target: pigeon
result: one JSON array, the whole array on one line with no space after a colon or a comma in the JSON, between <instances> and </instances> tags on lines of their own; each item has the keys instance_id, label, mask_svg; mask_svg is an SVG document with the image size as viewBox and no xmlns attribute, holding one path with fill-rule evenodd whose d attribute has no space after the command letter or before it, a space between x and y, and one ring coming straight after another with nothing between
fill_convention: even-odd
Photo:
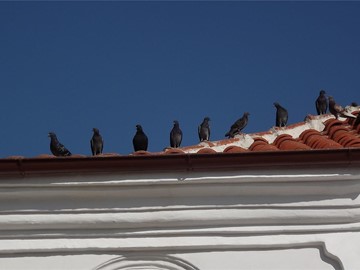
<instances>
[{"instance_id":1,"label":"pigeon","mask_svg":"<svg viewBox=\"0 0 360 270\"><path fill-rule=\"evenodd\" d=\"M276 108L277 109L276 114L276 126L279 127L285 127L287 123L288 119L288 114L287 110L283 107L277 102L275 102L274 105Z\"/></svg>"},{"instance_id":2,"label":"pigeon","mask_svg":"<svg viewBox=\"0 0 360 270\"><path fill-rule=\"evenodd\" d=\"M234 138L235 135L240 133L242 129L244 129L246 126L248 122L248 116L251 115L247 112L245 112L242 117L243 118L238 119L231 127L229 131L224 135L229 138Z\"/></svg>"},{"instance_id":3,"label":"pigeon","mask_svg":"<svg viewBox=\"0 0 360 270\"><path fill-rule=\"evenodd\" d=\"M315 103L317 112L318 115L325 114L327 114L326 113L328 106L328 102L326 96L325 97L326 92L323 90L321 90L318 98L317 98Z\"/></svg>"},{"instance_id":4,"label":"pigeon","mask_svg":"<svg viewBox=\"0 0 360 270\"><path fill-rule=\"evenodd\" d=\"M176 148L180 147L182 140L182 132L179 126L179 123L176 119L174 122L174 125L170 133L170 145L172 148Z\"/></svg>"},{"instance_id":5,"label":"pigeon","mask_svg":"<svg viewBox=\"0 0 360 270\"><path fill-rule=\"evenodd\" d=\"M90 142L92 154L93 156L97 155L102 154L103 150L103 141L102 137L99 132L99 129L95 128L93 128L93 134L92 138Z\"/></svg>"},{"instance_id":6,"label":"pigeon","mask_svg":"<svg viewBox=\"0 0 360 270\"><path fill-rule=\"evenodd\" d=\"M330 113L334 115L337 120L338 118L338 116L349 118L356 118L355 116L345 110L341 105L337 104L332 96L329 96L329 109Z\"/></svg>"},{"instance_id":7,"label":"pigeon","mask_svg":"<svg viewBox=\"0 0 360 270\"><path fill-rule=\"evenodd\" d=\"M144 150L142 151L147 151L148 145L148 138L144 132L141 125L136 125L136 133L133 138L133 143L134 151L139 151Z\"/></svg>"},{"instance_id":8,"label":"pigeon","mask_svg":"<svg viewBox=\"0 0 360 270\"><path fill-rule=\"evenodd\" d=\"M199 126L198 129L198 133L200 142L205 141L209 141L210 139L210 130L209 123L210 119L209 117L205 117L203 121Z\"/></svg>"},{"instance_id":9,"label":"pigeon","mask_svg":"<svg viewBox=\"0 0 360 270\"><path fill-rule=\"evenodd\" d=\"M48 136L49 136L51 140L50 143L50 149L53 155L56 156L70 156L72 155L70 151L62 144L58 141L56 134L53 132L49 132Z\"/></svg>"}]
</instances>

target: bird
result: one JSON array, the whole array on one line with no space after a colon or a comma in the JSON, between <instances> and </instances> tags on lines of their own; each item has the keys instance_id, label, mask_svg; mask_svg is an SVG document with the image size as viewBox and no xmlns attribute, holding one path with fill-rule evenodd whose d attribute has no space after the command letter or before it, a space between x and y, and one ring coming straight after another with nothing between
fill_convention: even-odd
<instances>
[{"instance_id":1,"label":"bird","mask_svg":"<svg viewBox=\"0 0 360 270\"><path fill-rule=\"evenodd\" d=\"M279 127L285 127L287 123L288 119L288 111L277 102L274 102L274 106L275 106L277 110L276 111L276 126Z\"/></svg>"},{"instance_id":2,"label":"bird","mask_svg":"<svg viewBox=\"0 0 360 270\"><path fill-rule=\"evenodd\" d=\"M93 156L97 155L102 154L103 150L103 139L99 132L99 129L95 128L93 128L93 135L91 140L90 141L91 148L92 154Z\"/></svg>"},{"instance_id":3,"label":"bird","mask_svg":"<svg viewBox=\"0 0 360 270\"><path fill-rule=\"evenodd\" d=\"M326 96L325 97L326 93L324 90L320 90L320 93L318 98L317 98L315 103L317 112L318 115L325 114L327 114L326 113L328 106L328 102Z\"/></svg>"},{"instance_id":4,"label":"bird","mask_svg":"<svg viewBox=\"0 0 360 270\"><path fill-rule=\"evenodd\" d=\"M170 133L170 145L172 148L176 148L180 147L182 141L182 137L183 135L182 131L179 126L179 122L176 120L173 121L174 125Z\"/></svg>"},{"instance_id":5,"label":"bird","mask_svg":"<svg viewBox=\"0 0 360 270\"><path fill-rule=\"evenodd\" d=\"M70 151L62 144L58 141L56 134L53 132L49 132L48 134L48 138L49 136L51 140L50 143L50 149L53 155L56 156L70 156L72 155Z\"/></svg>"},{"instance_id":6,"label":"bird","mask_svg":"<svg viewBox=\"0 0 360 270\"><path fill-rule=\"evenodd\" d=\"M147 151L148 145L148 138L144 132L142 126L138 124L137 126L136 124L136 133L133 138L133 143L134 151Z\"/></svg>"},{"instance_id":7,"label":"bird","mask_svg":"<svg viewBox=\"0 0 360 270\"><path fill-rule=\"evenodd\" d=\"M245 112L242 117L235 122L231 127L229 131L225 134L225 137L232 138L237 134L241 132L241 130L245 128L248 122L248 116L251 115L247 112Z\"/></svg>"},{"instance_id":8,"label":"bird","mask_svg":"<svg viewBox=\"0 0 360 270\"><path fill-rule=\"evenodd\" d=\"M341 105L337 104L333 97L331 96L328 97L329 101L329 109L330 113L334 115L337 120L339 116L349 118L356 118L355 116L345 110Z\"/></svg>"},{"instance_id":9,"label":"bird","mask_svg":"<svg viewBox=\"0 0 360 270\"><path fill-rule=\"evenodd\" d=\"M210 128L209 123L210 119L209 117L205 117L203 121L198 127L198 133L200 142L205 141L209 141L210 139Z\"/></svg>"}]
</instances>

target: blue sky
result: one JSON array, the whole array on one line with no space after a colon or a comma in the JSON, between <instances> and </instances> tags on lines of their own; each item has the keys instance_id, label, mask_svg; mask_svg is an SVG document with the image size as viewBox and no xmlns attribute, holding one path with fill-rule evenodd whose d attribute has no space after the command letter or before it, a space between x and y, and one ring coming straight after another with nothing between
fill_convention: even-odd
<instances>
[{"instance_id":1,"label":"blue sky","mask_svg":"<svg viewBox=\"0 0 360 270\"><path fill-rule=\"evenodd\" d=\"M0 2L0 123L0 157L15 155L34 156L50 152L48 132L54 131L62 143L73 153L90 155L90 140L93 126L99 128L105 140L104 152L131 153L135 124L141 124L149 138L149 151L160 151L169 144L169 133L175 119L179 121L184 134L182 146L198 144L197 127L205 116L211 117L212 140L223 139L231 124L246 111L250 112L249 123L243 132L250 133L271 129L275 122L275 109L272 102L277 101L289 111L289 124L302 121L306 115L316 113L314 102L322 87L343 106L355 101L360 103L360 34L360 2L149 2L82 2Z\"/></svg>"}]
</instances>

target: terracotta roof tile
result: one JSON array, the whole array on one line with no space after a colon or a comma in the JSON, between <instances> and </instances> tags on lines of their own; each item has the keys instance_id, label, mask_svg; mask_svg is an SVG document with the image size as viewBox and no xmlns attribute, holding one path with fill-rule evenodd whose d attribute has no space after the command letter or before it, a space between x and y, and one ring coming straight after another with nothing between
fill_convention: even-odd
<instances>
[{"instance_id":1,"label":"terracotta roof tile","mask_svg":"<svg viewBox=\"0 0 360 270\"><path fill-rule=\"evenodd\" d=\"M164 154L185 154L185 153L182 149L178 148L167 148L166 150L165 148Z\"/></svg>"},{"instance_id":2,"label":"terracotta roof tile","mask_svg":"<svg viewBox=\"0 0 360 270\"><path fill-rule=\"evenodd\" d=\"M200 149L197 153L198 154L213 154L217 153L216 151L210 148L204 148Z\"/></svg>"},{"instance_id":3,"label":"terracotta roof tile","mask_svg":"<svg viewBox=\"0 0 360 270\"><path fill-rule=\"evenodd\" d=\"M233 146L229 146L227 147L222 151L225 153L233 153L248 152L248 150L241 147L232 145Z\"/></svg>"},{"instance_id":4,"label":"terracotta roof tile","mask_svg":"<svg viewBox=\"0 0 360 270\"><path fill-rule=\"evenodd\" d=\"M140 150L135 152L134 152L130 155L138 156L147 155L151 155L151 153L147 151Z\"/></svg>"},{"instance_id":5,"label":"terracotta roof tile","mask_svg":"<svg viewBox=\"0 0 360 270\"><path fill-rule=\"evenodd\" d=\"M250 134L244 134L238 135L234 138L215 141L205 141L198 144L179 148L166 148L160 152L154 152L140 151L128 154L132 156L147 156L170 155L199 154L230 153L238 153L249 152L299 150L335 149L360 147L360 125L354 128L354 118L347 119L343 118L335 119L333 115L329 114L323 115L308 115L304 122L295 123L288 126L280 128L274 127L268 130ZM117 153L106 153L90 158L116 157L123 156ZM37 159L56 159L57 157L47 154L42 154L33 158ZM350 107L349 110L355 116L359 114L359 107ZM26 157L14 155L6 158L22 160ZM83 158L88 156L80 155L74 155L69 158ZM70 157L59 157L65 159Z\"/></svg>"},{"instance_id":6,"label":"terracotta roof tile","mask_svg":"<svg viewBox=\"0 0 360 270\"><path fill-rule=\"evenodd\" d=\"M279 150L275 145L271 144L269 144L267 140L263 138L259 137L258 138L254 138L254 141L249 148L250 151L277 151Z\"/></svg>"},{"instance_id":7,"label":"terracotta roof tile","mask_svg":"<svg viewBox=\"0 0 360 270\"><path fill-rule=\"evenodd\" d=\"M286 134L282 134L275 139L274 144L275 145L281 150L310 150L311 148L300 141L298 140L292 139L294 138L290 135Z\"/></svg>"},{"instance_id":8,"label":"terracotta roof tile","mask_svg":"<svg viewBox=\"0 0 360 270\"><path fill-rule=\"evenodd\" d=\"M325 124L326 126L325 131L332 140L338 143L344 147L359 147L360 143L360 139L356 133L354 135L354 130L352 130L350 126L347 123L347 121L342 122L338 120L334 120L336 121L329 121Z\"/></svg>"},{"instance_id":9,"label":"terracotta roof tile","mask_svg":"<svg viewBox=\"0 0 360 270\"><path fill-rule=\"evenodd\" d=\"M329 119L324 122L325 127L324 131L327 132L329 131L331 127L336 126L342 125L343 123L342 121L332 118L333 119Z\"/></svg>"},{"instance_id":10,"label":"terracotta roof tile","mask_svg":"<svg viewBox=\"0 0 360 270\"><path fill-rule=\"evenodd\" d=\"M342 145L330 139L326 136L322 135L319 131L313 129L309 129L300 134L299 138L301 138L304 143L313 149L332 149L343 148Z\"/></svg>"}]
</instances>

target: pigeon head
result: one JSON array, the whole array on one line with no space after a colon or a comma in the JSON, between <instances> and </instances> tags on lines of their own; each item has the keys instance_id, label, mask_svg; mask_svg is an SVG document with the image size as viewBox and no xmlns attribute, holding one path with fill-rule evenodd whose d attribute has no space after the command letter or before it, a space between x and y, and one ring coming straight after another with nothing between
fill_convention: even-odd
<instances>
[{"instance_id":1,"label":"pigeon head","mask_svg":"<svg viewBox=\"0 0 360 270\"><path fill-rule=\"evenodd\" d=\"M245 112L244 115L245 116L249 116L251 114L249 112Z\"/></svg>"},{"instance_id":2,"label":"pigeon head","mask_svg":"<svg viewBox=\"0 0 360 270\"><path fill-rule=\"evenodd\" d=\"M138 124L136 126L137 131L142 131L142 126Z\"/></svg>"},{"instance_id":3,"label":"pigeon head","mask_svg":"<svg viewBox=\"0 0 360 270\"><path fill-rule=\"evenodd\" d=\"M56 138L56 134L53 132L49 132L48 135L48 137L52 138Z\"/></svg>"},{"instance_id":4,"label":"pigeon head","mask_svg":"<svg viewBox=\"0 0 360 270\"><path fill-rule=\"evenodd\" d=\"M273 104L276 108L280 107L280 104L278 102L274 102Z\"/></svg>"},{"instance_id":5,"label":"pigeon head","mask_svg":"<svg viewBox=\"0 0 360 270\"><path fill-rule=\"evenodd\" d=\"M204 122L206 122L210 121L210 118L209 117L205 117L204 120Z\"/></svg>"},{"instance_id":6,"label":"pigeon head","mask_svg":"<svg viewBox=\"0 0 360 270\"><path fill-rule=\"evenodd\" d=\"M99 129L95 128L91 129L93 130L94 134L99 134Z\"/></svg>"},{"instance_id":7,"label":"pigeon head","mask_svg":"<svg viewBox=\"0 0 360 270\"><path fill-rule=\"evenodd\" d=\"M325 90L320 90L320 95L325 95L326 94Z\"/></svg>"},{"instance_id":8,"label":"pigeon head","mask_svg":"<svg viewBox=\"0 0 360 270\"><path fill-rule=\"evenodd\" d=\"M173 121L174 125L175 126L179 126L179 122L176 120Z\"/></svg>"}]
</instances>

